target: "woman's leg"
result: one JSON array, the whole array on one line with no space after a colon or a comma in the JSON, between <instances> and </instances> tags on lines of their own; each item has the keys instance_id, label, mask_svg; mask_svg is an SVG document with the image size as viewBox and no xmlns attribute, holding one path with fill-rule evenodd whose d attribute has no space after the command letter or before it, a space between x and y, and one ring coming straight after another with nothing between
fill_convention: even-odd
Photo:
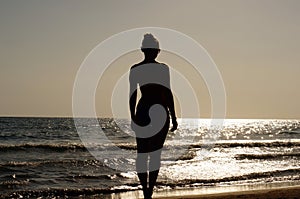
<instances>
[{"instance_id":1,"label":"woman's leg","mask_svg":"<svg viewBox=\"0 0 300 199\"><path fill-rule=\"evenodd\" d=\"M154 187L155 186L159 171L161 163L161 153L162 149L158 149L160 150L155 151L151 153L150 153L149 170L149 195L152 196Z\"/></svg>"},{"instance_id":2,"label":"woman's leg","mask_svg":"<svg viewBox=\"0 0 300 199\"><path fill-rule=\"evenodd\" d=\"M137 174L143 189L143 192L144 196L147 195L148 191L147 186L148 172L147 174L148 154L146 153L138 153L137 156L136 162L136 166Z\"/></svg>"},{"instance_id":3,"label":"woman's leg","mask_svg":"<svg viewBox=\"0 0 300 199\"><path fill-rule=\"evenodd\" d=\"M161 155L164 143L168 132L169 126L169 117L168 117L162 130L154 136L151 139L151 144L152 148L151 151L153 151L149 153L150 158L149 163L149 189L150 199L152 195L154 187L155 186L159 171L161 164Z\"/></svg>"}]
</instances>

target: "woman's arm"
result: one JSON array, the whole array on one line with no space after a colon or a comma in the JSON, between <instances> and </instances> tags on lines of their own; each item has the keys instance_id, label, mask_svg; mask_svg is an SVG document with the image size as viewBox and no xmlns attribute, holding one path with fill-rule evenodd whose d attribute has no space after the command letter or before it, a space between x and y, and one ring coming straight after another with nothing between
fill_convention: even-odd
<instances>
[{"instance_id":1,"label":"woman's arm","mask_svg":"<svg viewBox=\"0 0 300 199\"><path fill-rule=\"evenodd\" d=\"M168 93L167 96L167 105L170 112L171 117L172 121L173 128L172 126L171 130L172 132L176 130L178 126L175 110L174 106L174 102L173 95L171 91L171 89L166 89L168 90L167 93Z\"/></svg>"},{"instance_id":2,"label":"woman's arm","mask_svg":"<svg viewBox=\"0 0 300 199\"><path fill-rule=\"evenodd\" d=\"M166 84L166 94L167 106L170 112L173 128L172 126L171 131L175 131L177 129L178 125L175 111L174 102L173 94L172 93L170 83L170 74L168 69L168 71Z\"/></svg>"},{"instance_id":3,"label":"woman's arm","mask_svg":"<svg viewBox=\"0 0 300 199\"><path fill-rule=\"evenodd\" d=\"M137 96L137 92L136 88L133 92L130 88L130 97L129 95L130 101L129 99L130 109L131 119L135 119L135 112L136 100Z\"/></svg>"},{"instance_id":4,"label":"woman's arm","mask_svg":"<svg viewBox=\"0 0 300 199\"><path fill-rule=\"evenodd\" d=\"M132 74L130 70L129 80L130 84L129 98L129 102L131 118L133 121L135 118L135 111L137 95L137 81L136 83L134 76L133 78Z\"/></svg>"}]
</instances>

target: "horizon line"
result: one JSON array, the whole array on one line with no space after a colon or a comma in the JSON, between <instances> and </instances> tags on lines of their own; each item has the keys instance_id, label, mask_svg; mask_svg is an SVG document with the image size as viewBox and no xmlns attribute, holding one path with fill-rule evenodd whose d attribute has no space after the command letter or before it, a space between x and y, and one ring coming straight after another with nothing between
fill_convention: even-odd
<instances>
[{"instance_id":1,"label":"horizon line","mask_svg":"<svg viewBox=\"0 0 300 199\"><path fill-rule=\"evenodd\" d=\"M225 119L242 120L282 120L300 120L300 118L273 118L259 117L255 118L245 117L240 117L236 118L230 117L220 118L202 117L187 117L183 118L181 117L177 117L177 119L222 119L227 120ZM69 116L61 116L43 115L0 115L0 118L88 118L86 119L95 117L89 116L83 116L79 117ZM121 118L107 117L109 116L102 117L98 116L95 118L107 119L130 119L128 118Z\"/></svg>"}]
</instances>

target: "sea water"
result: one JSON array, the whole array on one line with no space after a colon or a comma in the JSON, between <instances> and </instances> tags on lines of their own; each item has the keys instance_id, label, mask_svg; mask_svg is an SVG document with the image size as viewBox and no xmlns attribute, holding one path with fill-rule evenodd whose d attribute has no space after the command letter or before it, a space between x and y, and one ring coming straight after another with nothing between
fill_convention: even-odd
<instances>
[{"instance_id":1,"label":"sea water","mask_svg":"<svg viewBox=\"0 0 300 199\"><path fill-rule=\"evenodd\" d=\"M104 195L141 189L135 170L135 164L136 148L134 134L130 128L130 120L116 120L109 118L101 118L96 125L88 118L81 118L79 123L75 126L73 118L43 118L1 117L0 122L0 197L21 198L67 196ZM162 154L162 164L155 190L161 191L208 187L232 187L242 185L253 185L277 183L300 184L300 120L238 120L225 119L223 125L217 129L212 130L212 119L178 119L179 127L177 131L168 133Z\"/></svg>"}]
</instances>

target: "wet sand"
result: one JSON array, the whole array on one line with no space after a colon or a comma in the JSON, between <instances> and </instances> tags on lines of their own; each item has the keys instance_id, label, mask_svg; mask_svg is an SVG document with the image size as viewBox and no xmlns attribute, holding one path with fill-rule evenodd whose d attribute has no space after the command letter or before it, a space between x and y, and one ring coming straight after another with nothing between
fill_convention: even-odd
<instances>
[{"instance_id":1,"label":"wet sand","mask_svg":"<svg viewBox=\"0 0 300 199\"><path fill-rule=\"evenodd\" d=\"M300 186L293 186L289 187L273 188L268 189L252 190L247 191L231 192L227 192L214 194L196 195L171 196L154 197L154 198L159 199L198 199L196 198L203 199L255 199L296 199L300 198Z\"/></svg>"}]
</instances>

